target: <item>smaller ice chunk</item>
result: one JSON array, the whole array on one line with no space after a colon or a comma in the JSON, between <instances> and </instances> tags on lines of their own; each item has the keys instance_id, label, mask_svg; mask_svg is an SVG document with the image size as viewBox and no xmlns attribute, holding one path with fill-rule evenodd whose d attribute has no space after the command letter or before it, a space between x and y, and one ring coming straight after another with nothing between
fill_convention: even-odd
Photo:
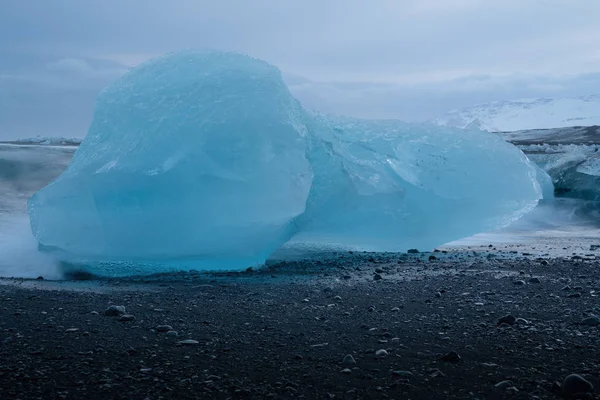
<instances>
[{"instance_id":1,"label":"smaller ice chunk","mask_svg":"<svg viewBox=\"0 0 600 400\"><path fill-rule=\"evenodd\" d=\"M410 248L429 249L455 239L506 226L534 208L545 192L551 197L552 185L547 175L537 167L519 150L496 135L476 130L468 131L431 125L409 124L392 120L366 120L337 117L316 116L318 135L323 142L313 142L310 158L315 174L306 212L298 219L299 233L293 240L346 246L375 251L404 251Z\"/></svg>"}]
</instances>

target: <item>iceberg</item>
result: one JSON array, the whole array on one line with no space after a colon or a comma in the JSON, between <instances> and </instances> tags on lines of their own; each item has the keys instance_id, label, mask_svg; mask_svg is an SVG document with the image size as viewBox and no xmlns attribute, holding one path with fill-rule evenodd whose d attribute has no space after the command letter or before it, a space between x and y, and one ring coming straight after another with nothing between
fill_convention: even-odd
<instances>
[{"instance_id":1,"label":"iceberg","mask_svg":"<svg viewBox=\"0 0 600 400\"><path fill-rule=\"evenodd\" d=\"M519 149L493 134L427 125L411 125L396 121L377 121L325 116L306 111L288 91L277 68L261 60L234 53L211 51L183 51L149 61L127 73L99 95L91 127L64 174L31 197L28 206L32 230L42 250L55 252L65 261L79 264L100 275L118 276L181 269L239 269L263 263L274 251L290 241L377 251L403 251L413 247L428 249L448 241L506 225L533 209L544 194L537 169Z\"/></svg>"}]
</instances>

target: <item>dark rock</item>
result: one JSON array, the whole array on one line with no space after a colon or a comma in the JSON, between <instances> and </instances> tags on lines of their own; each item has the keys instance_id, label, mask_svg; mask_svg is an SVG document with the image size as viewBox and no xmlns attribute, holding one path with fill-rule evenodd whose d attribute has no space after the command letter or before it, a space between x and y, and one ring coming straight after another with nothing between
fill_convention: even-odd
<instances>
[{"instance_id":1,"label":"dark rock","mask_svg":"<svg viewBox=\"0 0 600 400\"><path fill-rule=\"evenodd\" d=\"M563 394L566 398L570 398L577 397L584 394L593 392L593 385L588 381L579 375L577 374L572 374L567 376L563 382L562 387Z\"/></svg>"},{"instance_id":2,"label":"dark rock","mask_svg":"<svg viewBox=\"0 0 600 400\"><path fill-rule=\"evenodd\" d=\"M456 363L462 360L459 354L453 351L452 351L448 353L439 358L440 361L451 362Z\"/></svg>"},{"instance_id":3,"label":"dark rock","mask_svg":"<svg viewBox=\"0 0 600 400\"><path fill-rule=\"evenodd\" d=\"M119 316L125 314L126 312L125 306L121 306L111 305L105 310L104 315L107 316Z\"/></svg>"},{"instance_id":4,"label":"dark rock","mask_svg":"<svg viewBox=\"0 0 600 400\"><path fill-rule=\"evenodd\" d=\"M174 330L173 329L170 325L160 325L155 328L155 330L158 332L164 333L170 331Z\"/></svg>"},{"instance_id":5,"label":"dark rock","mask_svg":"<svg viewBox=\"0 0 600 400\"><path fill-rule=\"evenodd\" d=\"M516 321L516 317L515 317L512 315L506 315L498 320L497 325L498 326L499 326L504 323L508 325L514 325Z\"/></svg>"},{"instance_id":6,"label":"dark rock","mask_svg":"<svg viewBox=\"0 0 600 400\"><path fill-rule=\"evenodd\" d=\"M349 354L345 356L342 362L345 365L355 365L356 363L356 362L353 356Z\"/></svg>"}]
</instances>

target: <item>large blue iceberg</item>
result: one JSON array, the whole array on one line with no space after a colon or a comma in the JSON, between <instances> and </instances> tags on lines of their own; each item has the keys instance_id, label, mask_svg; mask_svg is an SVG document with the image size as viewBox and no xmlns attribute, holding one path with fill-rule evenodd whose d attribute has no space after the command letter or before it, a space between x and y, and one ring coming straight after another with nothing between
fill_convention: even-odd
<instances>
[{"instance_id":1,"label":"large blue iceberg","mask_svg":"<svg viewBox=\"0 0 600 400\"><path fill-rule=\"evenodd\" d=\"M536 167L515 147L492 134L424 125L411 125L396 121L375 121L323 116L305 111L289 92L278 69L262 61L234 53L207 51L185 51L152 60L130 71L99 95L92 125L67 170L58 179L32 196L28 204L32 230L41 248L55 251L66 261L83 262L95 273L115 276L186 268L209 269L237 269L263 263L269 255L289 241L381 251L402 251L412 247L428 249L448 241L506 225L532 209L543 195Z\"/></svg>"}]
</instances>

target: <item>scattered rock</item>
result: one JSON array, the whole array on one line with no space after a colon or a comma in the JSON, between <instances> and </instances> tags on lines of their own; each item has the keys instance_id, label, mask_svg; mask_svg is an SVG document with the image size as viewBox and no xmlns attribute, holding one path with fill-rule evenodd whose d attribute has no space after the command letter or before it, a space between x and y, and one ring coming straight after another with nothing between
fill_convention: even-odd
<instances>
[{"instance_id":1,"label":"scattered rock","mask_svg":"<svg viewBox=\"0 0 600 400\"><path fill-rule=\"evenodd\" d=\"M413 376L412 372L403 370L394 370L396 371L392 371L393 375L400 376L400 377L409 378Z\"/></svg>"},{"instance_id":2,"label":"scattered rock","mask_svg":"<svg viewBox=\"0 0 600 400\"><path fill-rule=\"evenodd\" d=\"M342 362L345 365L355 365L356 363L356 362L353 356L349 354L345 356Z\"/></svg>"},{"instance_id":3,"label":"scattered rock","mask_svg":"<svg viewBox=\"0 0 600 400\"><path fill-rule=\"evenodd\" d=\"M514 325L516 321L516 317L513 317L515 316L509 314L499 319L496 326L499 326L503 324L503 323L509 325Z\"/></svg>"},{"instance_id":4,"label":"scattered rock","mask_svg":"<svg viewBox=\"0 0 600 400\"><path fill-rule=\"evenodd\" d=\"M381 280L383 279L381 275L376 273L373 277L374 280L376 281Z\"/></svg>"},{"instance_id":5,"label":"scattered rock","mask_svg":"<svg viewBox=\"0 0 600 400\"><path fill-rule=\"evenodd\" d=\"M35 279L40 280L44 280L44 277L43 276L39 276Z\"/></svg>"},{"instance_id":6,"label":"scattered rock","mask_svg":"<svg viewBox=\"0 0 600 400\"><path fill-rule=\"evenodd\" d=\"M375 355L378 357L384 357L388 356L389 353L384 349L380 349L376 351Z\"/></svg>"},{"instance_id":7,"label":"scattered rock","mask_svg":"<svg viewBox=\"0 0 600 400\"><path fill-rule=\"evenodd\" d=\"M190 339L185 339L187 340L182 340L176 343L179 345L185 346L189 346L198 345L199 343L198 341Z\"/></svg>"},{"instance_id":8,"label":"scattered rock","mask_svg":"<svg viewBox=\"0 0 600 400\"><path fill-rule=\"evenodd\" d=\"M593 392L593 385L588 381L581 376L577 374L572 374L567 376L563 382L562 387L563 395L568 398L577 397L584 394Z\"/></svg>"},{"instance_id":9,"label":"scattered rock","mask_svg":"<svg viewBox=\"0 0 600 400\"><path fill-rule=\"evenodd\" d=\"M172 337L176 337L178 336L178 332L173 330L170 330L166 332L166 335Z\"/></svg>"},{"instance_id":10,"label":"scattered rock","mask_svg":"<svg viewBox=\"0 0 600 400\"><path fill-rule=\"evenodd\" d=\"M521 286L526 285L526 282L522 280L517 280L512 283L516 286Z\"/></svg>"},{"instance_id":11,"label":"scattered rock","mask_svg":"<svg viewBox=\"0 0 600 400\"><path fill-rule=\"evenodd\" d=\"M582 320L580 323L582 325L591 326L595 326L600 325L600 318L596 316L592 316Z\"/></svg>"},{"instance_id":12,"label":"scattered rock","mask_svg":"<svg viewBox=\"0 0 600 400\"><path fill-rule=\"evenodd\" d=\"M127 315L123 315L119 318L119 322L129 322L135 320L135 316L130 314L125 314Z\"/></svg>"},{"instance_id":13,"label":"scattered rock","mask_svg":"<svg viewBox=\"0 0 600 400\"><path fill-rule=\"evenodd\" d=\"M514 387L514 383L510 380L504 380L494 385L494 387L501 390L505 390L511 387Z\"/></svg>"},{"instance_id":14,"label":"scattered rock","mask_svg":"<svg viewBox=\"0 0 600 400\"><path fill-rule=\"evenodd\" d=\"M348 368L346 368L341 371L341 372L345 374L350 374L352 371Z\"/></svg>"},{"instance_id":15,"label":"scattered rock","mask_svg":"<svg viewBox=\"0 0 600 400\"><path fill-rule=\"evenodd\" d=\"M125 306L110 305L105 311L104 314L106 316L119 316L125 314L126 312Z\"/></svg>"},{"instance_id":16,"label":"scattered rock","mask_svg":"<svg viewBox=\"0 0 600 400\"><path fill-rule=\"evenodd\" d=\"M420 253L418 249L410 249L406 252L409 254L418 254Z\"/></svg>"},{"instance_id":17,"label":"scattered rock","mask_svg":"<svg viewBox=\"0 0 600 400\"><path fill-rule=\"evenodd\" d=\"M173 329L170 325L160 325L155 328L155 330L158 332L164 333L170 331L174 330Z\"/></svg>"},{"instance_id":18,"label":"scattered rock","mask_svg":"<svg viewBox=\"0 0 600 400\"><path fill-rule=\"evenodd\" d=\"M439 358L440 361L451 362L456 363L460 361L461 359L460 355L457 353L453 351L452 351L448 353Z\"/></svg>"},{"instance_id":19,"label":"scattered rock","mask_svg":"<svg viewBox=\"0 0 600 400\"><path fill-rule=\"evenodd\" d=\"M537 284L541 283L541 282L540 278L536 277L533 277L529 279L529 283Z\"/></svg>"},{"instance_id":20,"label":"scattered rock","mask_svg":"<svg viewBox=\"0 0 600 400\"><path fill-rule=\"evenodd\" d=\"M68 328L70 329L66 329L65 332L70 333L78 332L80 330L77 328Z\"/></svg>"}]
</instances>

